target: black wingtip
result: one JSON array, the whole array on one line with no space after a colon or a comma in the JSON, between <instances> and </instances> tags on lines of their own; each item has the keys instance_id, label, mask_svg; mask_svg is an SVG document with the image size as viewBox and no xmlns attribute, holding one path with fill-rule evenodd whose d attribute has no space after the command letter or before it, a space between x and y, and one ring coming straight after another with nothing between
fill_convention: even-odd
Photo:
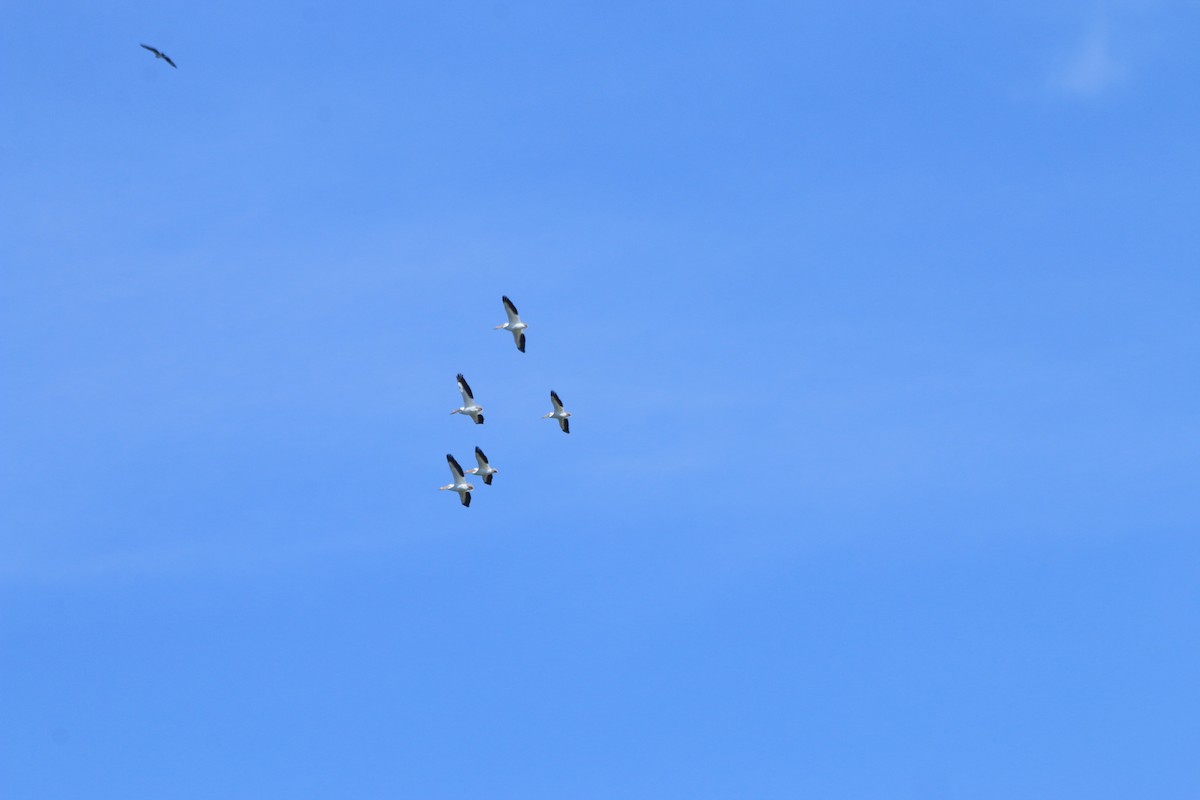
<instances>
[{"instance_id":1,"label":"black wingtip","mask_svg":"<svg viewBox=\"0 0 1200 800\"><path fill-rule=\"evenodd\" d=\"M470 492L464 492L460 495L462 504L465 507L469 507L471 503L471 496Z\"/></svg>"},{"instance_id":2,"label":"black wingtip","mask_svg":"<svg viewBox=\"0 0 1200 800\"><path fill-rule=\"evenodd\" d=\"M565 418L561 420L561 424L563 432L569 434L569 421Z\"/></svg>"},{"instance_id":3,"label":"black wingtip","mask_svg":"<svg viewBox=\"0 0 1200 800\"><path fill-rule=\"evenodd\" d=\"M486 456L480 448L476 445L475 450L476 455L486 461L487 460Z\"/></svg>"},{"instance_id":4,"label":"black wingtip","mask_svg":"<svg viewBox=\"0 0 1200 800\"><path fill-rule=\"evenodd\" d=\"M524 353L525 351L526 340L524 334L521 334L518 344L518 348L521 353Z\"/></svg>"},{"instance_id":5,"label":"black wingtip","mask_svg":"<svg viewBox=\"0 0 1200 800\"><path fill-rule=\"evenodd\" d=\"M476 424L484 424L484 415L480 414L476 416L475 421Z\"/></svg>"},{"instance_id":6,"label":"black wingtip","mask_svg":"<svg viewBox=\"0 0 1200 800\"><path fill-rule=\"evenodd\" d=\"M484 477L484 483L491 486L494 477L492 474L489 474Z\"/></svg>"}]
</instances>

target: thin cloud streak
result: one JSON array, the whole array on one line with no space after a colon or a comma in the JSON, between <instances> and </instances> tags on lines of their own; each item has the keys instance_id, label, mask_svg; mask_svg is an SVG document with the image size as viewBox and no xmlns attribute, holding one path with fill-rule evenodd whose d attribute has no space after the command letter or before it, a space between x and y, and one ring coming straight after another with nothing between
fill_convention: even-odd
<instances>
[{"instance_id":1,"label":"thin cloud streak","mask_svg":"<svg viewBox=\"0 0 1200 800\"><path fill-rule=\"evenodd\" d=\"M1050 82L1051 88L1060 93L1082 97L1097 97L1124 81L1127 75L1127 67L1113 54L1108 31L1098 26L1087 33L1068 59L1053 74Z\"/></svg>"},{"instance_id":2,"label":"thin cloud streak","mask_svg":"<svg viewBox=\"0 0 1200 800\"><path fill-rule=\"evenodd\" d=\"M24 585L80 585L175 577L192 574L223 575L252 575L275 571L342 553L372 551L392 546L397 538L381 532L350 536L341 532L335 535L309 538L286 545L237 545L225 542L183 547L145 547L94 555L69 562L57 563L45 558L9 559L0 566L0 589Z\"/></svg>"}]
</instances>

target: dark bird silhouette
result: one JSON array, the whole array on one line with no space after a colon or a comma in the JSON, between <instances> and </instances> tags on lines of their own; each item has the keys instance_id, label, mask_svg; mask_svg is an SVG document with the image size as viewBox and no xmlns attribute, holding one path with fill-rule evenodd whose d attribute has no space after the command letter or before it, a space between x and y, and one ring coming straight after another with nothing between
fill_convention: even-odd
<instances>
[{"instance_id":1,"label":"dark bird silhouette","mask_svg":"<svg viewBox=\"0 0 1200 800\"><path fill-rule=\"evenodd\" d=\"M141 44L142 47L154 53L157 59L163 59L174 68L177 68L176 64L166 55L164 53L153 47L145 44Z\"/></svg>"}]
</instances>

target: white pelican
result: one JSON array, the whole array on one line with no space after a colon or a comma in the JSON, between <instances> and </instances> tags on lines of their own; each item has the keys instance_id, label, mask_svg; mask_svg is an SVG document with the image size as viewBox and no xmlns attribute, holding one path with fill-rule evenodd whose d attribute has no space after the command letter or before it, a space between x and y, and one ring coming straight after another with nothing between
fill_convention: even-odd
<instances>
[{"instance_id":1,"label":"white pelican","mask_svg":"<svg viewBox=\"0 0 1200 800\"><path fill-rule=\"evenodd\" d=\"M451 415L458 413L471 417L476 424L484 424L484 418L482 412L484 409L475 402L472 391L461 373L457 375L458 386L463 398L463 406L452 411Z\"/></svg>"},{"instance_id":2,"label":"white pelican","mask_svg":"<svg viewBox=\"0 0 1200 800\"><path fill-rule=\"evenodd\" d=\"M498 473L498 470L490 466L486 456L478 446L475 449L475 456L477 460L478 467L466 470L466 474L473 474L482 476L484 484L491 485L492 483L494 474Z\"/></svg>"},{"instance_id":3,"label":"white pelican","mask_svg":"<svg viewBox=\"0 0 1200 800\"><path fill-rule=\"evenodd\" d=\"M569 423L567 418L571 416L570 412L565 411L556 392L552 390L550 394L554 410L550 413L546 414L541 418L552 418L558 420L561 428L564 433L569 433Z\"/></svg>"},{"instance_id":4,"label":"white pelican","mask_svg":"<svg viewBox=\"0 0 1200 800\"><path fill-rule=\"evenodd\" d=\"M445 486L439 487L439 490L451 490L459 493L461 504L466 507L470 507L471 499L470 493L475 487L465 481L463 471L458 463L451 454L447 454L446 458L449 465L454 482Z\"/></svg>"},{"instance_id":5,"label":"white pelican","mask_svg":"<svg viewBox=\"0 0 1200 800\"><path fill-rule=\"evenodd\" d=\"M510 331L513 335L518 350L523 353L525 352L525 329L527 329L527 324L521 321L517 310L511 301L507 296L502 296L502 300L504 305L508 321L501 325L495 326L494 329L501 329Z\"/></svg>"},{"instance_id":6,"label":"white pelican","mask_svg":"<svg viewBox=\"0 0 1200 800\"><path fill-rule=\"evenodd\" d=\"M177 68L175 63L166 55L160 51L158 49L142 43L141 46L155 54L156 58L164 60L174 68Z\"/></svg>"}]
</instances>

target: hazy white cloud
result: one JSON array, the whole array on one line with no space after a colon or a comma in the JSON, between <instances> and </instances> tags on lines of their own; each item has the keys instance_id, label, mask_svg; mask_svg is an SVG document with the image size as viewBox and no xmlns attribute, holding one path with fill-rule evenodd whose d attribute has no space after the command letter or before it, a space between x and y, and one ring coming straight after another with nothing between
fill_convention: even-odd
<instances>
[{"instance_id":1,"label":"hazy white cloud","mask_svg":"<svg viewBox=\"0 0 1200 800\"><path fill-rule=\"evenodd\" d=\"M1088 31L1077 46L1052 74L1050 84L1056 91L1079 96L1098 96L1122 81L1126 74L1126 67L1113 53L1108 32L1104 27L1097 27Z\"/></svg>"},{"instance_id":2,"label":"hazy white cloud","mask_svg":"<svg viewBox=\"0 0 1200 800\"><path fill-rule=\"evenodd\" d=\"M63 584L100 583L138 579L176 577L191 574L252 575L292 568L343 553L358 552L373 552L395 546L396 538L393 532L374 531L352 536L342 532L282 542L272 541L231 542L226 540L184 545L134 547L129 549L85 555L66 561L33 555L23 557L0 553L0 588L31 584Z\"/></svg>"}]
</instances>

